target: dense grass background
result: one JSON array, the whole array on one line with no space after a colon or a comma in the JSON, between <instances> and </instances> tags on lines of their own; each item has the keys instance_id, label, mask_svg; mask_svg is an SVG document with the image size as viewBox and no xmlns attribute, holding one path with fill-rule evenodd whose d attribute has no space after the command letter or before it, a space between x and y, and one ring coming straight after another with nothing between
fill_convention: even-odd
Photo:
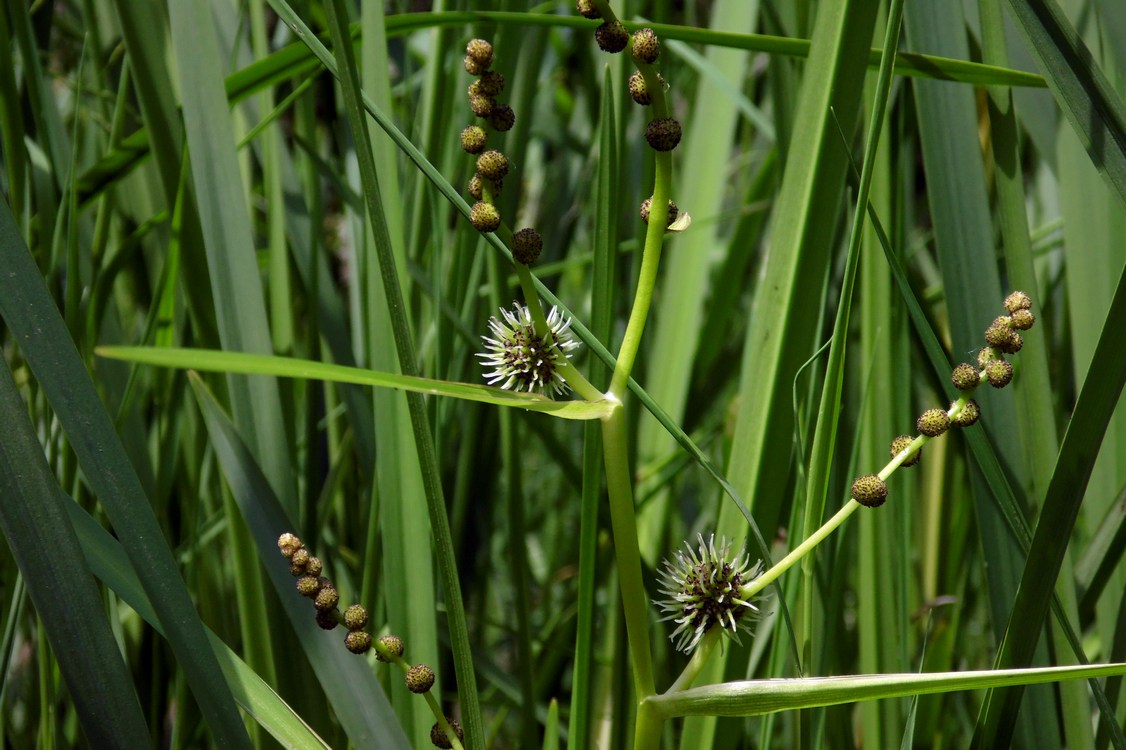
<instances>
[{"instance_id":1,"label":"dense grass background","mask_svg":"<svg viewBox=\"0 0 1126 750\"><path fill-rule=\"evenodd\" d=\"M0 342L0 480L2 665L0 729L6 747L316 746L315 733L332 747L428 747L432 715L389 666L345 652L339 632L321 633L274 546L280 531L294 530L325 563L344 600L369 606L375 631L402 635L409 660L434 665L444 708L489 747L629 747L634 704L596 426L486 404L310 380L161 369L97 356L96 346L190 347L268 354L480 384L479 352L488 317L520 296L510 259L472 229L456 199L474 169L457 136L471 121L461 60L469 38L491 39L517 127L493 138L514 164L498 204L509 227L537 226L546 244L534 274L575 317L587 342L574 361L600 389L628 318L644 234L636 206L653 191L653 158L641 135L649 116L625 95L630 59L601 53L572 3L347 3L350 19L315 1L290 7L330 47L351 20L357 71L372 111L414 145L406 147L368 119L379 195L363 187L365 143L339 84L279 14L285 3L66 1L0 8L0 106ZM895 473L887 506L856 515L766 597L755 637L715 652L700 682L762 677L958 671L1039 664L1126 661L1126 423L1114 409L1126 375L1126 294L1118 286L1126 258L1126 7L1118 0L907 0L899 43L901 53L884 117L871 124L886 26L898 3L729 0L613 2L619 17L657 23L670 105L686 134L674 157L672 196L693 224L669 238L627 409L644 583L656 598L656 566L699 531L758 546L732 495L744 502L776 561L846 501L852 476L881 469L892 437L911 432L918 412L950 402L949 364L972 360L1008 289L1026 289L1037 305L1012 388L980 395L981 425L927 444L920 468ZM1119 677L1001 692L948 692L746 717L665 722L668 747L996 747L1107 747L1126 715ZM656 688L664 691L686 664L652 611ZM870 222L848 263L858 171L870 157Z\"/></svg>"}]
</instances>

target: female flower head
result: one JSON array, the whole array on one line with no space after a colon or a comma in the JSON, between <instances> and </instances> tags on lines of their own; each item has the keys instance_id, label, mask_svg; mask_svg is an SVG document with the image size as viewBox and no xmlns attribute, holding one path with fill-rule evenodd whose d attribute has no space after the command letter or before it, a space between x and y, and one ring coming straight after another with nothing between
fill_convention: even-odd
<instances>
[{"instance_id":1,"label":"female flower head","mask_svg":"<svg viewBox=\"0 0 1126 750\"><path fill-rule=\"evenodd\" d=\"M488 351L478 354L484 366L495 368L484 375L489 386L499 382L502 389L563 395L569 388L560 372L561 366L579 345L570 332L571 321L564 318L554 306L546 318L548 331L542 337L536 333L529 307L514 302L513 310L501 309L502 319L490 318L489 326L493 336L482 336Z\"/></svg>"},{"instance_id":2,"label":"female flower head","mask_svg":"<svg viewBox=\"0 0 1126 750\"><path fill-rule=\"evenodd\" d=\"M678 624L670 636L679 651L690 653L711 627L718 625L738 643L740 628L747 629L747 624L760 610L743 596L743 588L762 573L761 561L752 565L746 551L738 550L732 556L731 543L722 538L717 548L713 534L705 545L702 535L698 534L699 547L695 550L686 542L687 553L678 550L673 560L666 559L660 575L661 591L669 598L655 603L668 614L663 619Z\"/></svg>"}]
</instances>

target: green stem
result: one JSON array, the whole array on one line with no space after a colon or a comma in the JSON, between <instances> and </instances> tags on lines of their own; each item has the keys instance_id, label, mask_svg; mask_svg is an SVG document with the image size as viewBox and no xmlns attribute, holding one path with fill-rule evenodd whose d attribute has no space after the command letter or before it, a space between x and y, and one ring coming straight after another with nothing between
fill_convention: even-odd
<instances>
[{"instance_id":1,"label":"green stem","mask_svg":"<svg viewBox=\"0 0 1126 750\"><path fill-rule=\"evenodd\" d=\"M619 405L602 423L607 487L615 552L633 672L635 690L639 701L655 693L652 659L649 641L648 600L642 580L642 569L630 473L624 409Z\"/></svg>"}]
</instances>

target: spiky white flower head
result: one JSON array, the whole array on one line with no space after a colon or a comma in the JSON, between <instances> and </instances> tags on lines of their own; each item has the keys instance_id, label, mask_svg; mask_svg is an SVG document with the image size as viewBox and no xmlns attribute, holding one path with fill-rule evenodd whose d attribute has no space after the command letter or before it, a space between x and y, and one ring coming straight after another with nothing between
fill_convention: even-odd
<instances>
[{"instance_id":1,"label":"spiky white flower head","mask_svg":"<svg viewBox=\"0 0 1126 750\"><path fill-rule=\"evenodd\" d=\"M743 598L742 588L763 572L761 561L751 564L749 555L741 548L732 555L731 543L722 537L717 545L713 534L705 544L702 534L698 534L699 547L695 550L685 541L686 552L677 550L674 560L666 559L660 577L661 591L669 598L654 602L668 614L661 620L672 620L677 626L670 636L679 651L690 653L710 628L717 625L738 643L740 627L747 631L749 621L759 612L758 607Z\"/></svg>"},{"instance_id":2,"label":"spiky white flower head","mask_svg":"<svg viewBox=\"0 0 1126 750\"><path fill-rule=\"evenodd\" d=\"M482 358L482 366L495 368L484 375L489 386L500 382L500 388L512 390L553 394L564 394L569 388L559 370L561 365L579 345L570 332L571 321L563 317L556 307L552 307L546 319L548 331L542 338L536 333L529 307L514 302L512 310L501 308L502 319L490 318L489 326L493 336L482 336L488 351L475 355Z\"/></svg>"}]
</instances>

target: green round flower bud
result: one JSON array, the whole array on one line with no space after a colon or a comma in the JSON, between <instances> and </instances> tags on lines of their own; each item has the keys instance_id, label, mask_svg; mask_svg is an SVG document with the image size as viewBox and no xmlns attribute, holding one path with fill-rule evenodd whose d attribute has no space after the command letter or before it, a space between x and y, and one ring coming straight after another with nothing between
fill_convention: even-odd
<instances>
[{"instance_id":1,"label":"green round flower bud","mask_svg":"<svg viewBox=\"0 0 1126 750\"><path fill-rule=\"evenodd\" d=\"M1032 304L1031 298L1025 293L1021 291L1014 291L1008 295L1004 301L1004 305L1010 314L1020 310L1027 310L1031 308Z\"/></svg>"},{"instance_id":2,"label":"green round flower bud","mask_svg":"<svg viewBox=\"0 0 1126 750\"><path fill-rule=\"evenodd\" d=\"M482 190L483 184L480 175L475 173L470 179L467 186L467 190L471 197L477 200L481 200L483 195Z\"/></svg>"},{"instance_id":3,"label":"green round flower bud","mask_svg":"<svg viewBox=\"0 0 1126 750\"><path fill-rule=\"evenodd\" d=\"M348 607L344 613L344 625L351 631L355 631L364 628L368 621L368 611L361 605L355 604Z\"/></svg>"},{"instance_id":4,"label":"green round flower bud","mask_svg":"<svg viewBox=\"0 0 1126 750\"><path fill-rule=\"evenodd\" d=\"M1010 325L1008 316L1002 316L995 319L991 325L985 330L985 339L988 345L1003 350L1008 345L1014 333Z\"/></svg>"},{"instance_id":5,"label":"green round flower bud","mask_svg":"<svg viewBox=\"0 0 1126 750\"><path fill-rule=\"evenodd\" d=\"M499 151L493 150L489 150L479 155L476 164L477 172L482 176L491 180L495 181L503 179L506 175L509 169L509 163L507 157Z\"/></svg>"},{"instance_id":6,"label":"green round flower bud","mask_svg":"<svg viewBox=\"0 0 1126 750\"><path fill-rule=\"evenodd\" d=\"M352 654L361 654L365 653L371 648L372 642L372 636L364 630L350 630L345 638L345 646Z\"/></svg>"},{"instance_id":7,"label":"green round flower bud","mask_svg":"<svg viewBox=\"0 0 1126 750\"><path fill-rule=\"evenodd\" d=\"M540 255L543 245L542 237L534 228L528 227L520 230L513 235L513 246L512 251L514 259L525 265L532 265Z\"/></svg>"},{"instance_id":8,"label":"green round flower bud","mask_svg":"<svg viewBox=\"0 0 1126 750\"><path fill-rule=\"evenodd\" d=\"M913 438L908 435L900 435L892 441L890 448L890 453L892 458L897 456L912 444ZM905 468L914 466L918 464L921 458L922 448L919 448L913 455L903 461L900 466Z\"/></svg>"},{"instance_id":9,"label":"green round flower bud","mask_svg":"<svg viewBox=\"0 0 1126 750\"><path fill-rule=\"evenodd\" d=\"M1011 327L1018 330L1028 330L1033 327L1035 320L1035 316L1030 310L1024 309L1019 309L1010 314Z\"/></svg>"},{"instance_id":10,"label":"green round flower bud","mask_svg":"<svg viewBox=\"0 0 1126 750\"><path fill-rule=\"evenodd\" d=\"M488 41L481 39L473 39L466 46L467 58L472 59L482 70L486 70L491 66L493 59L493 47Z\"/></svg>"},{"instance_id":11,"label":"green round flower bud","mask_svg":"<svg viewBox=\"0 0 1126 750\"><path fill-rule=\"evenodd\" d=\"M320 576L323 571L323 563L320 558L314 556L310 556L305 565L305 570L308 575Z\"/></svg>"},{"instance_id":12,"label":"green round flower bud","mask_svg":"<svg viewBox=\"0 0 1126 750\"><path fill-rule=\"evenodd\" d=\"M653 64L658 59L660 51L660 43L656 33L651 28L643 28L634 33L631 40L631 53L634 59L640 63Z\"/></svg>"},{"instance_id":13,"label":"green round flower bud","mask_svg":"<svg viewBox=\"0 0 1126 750\"><path fill-rule=\"evenodd\" d=\"M339 594L335 587L330 584L322 586L321 590L317 593L314 604L317 609L323 611L329 611L334 610L339 602Z\"/></svg>"},{"instance_id":14,"label":"green round flower bud","mask_svg":"<svg viewBox=\"0 0 1126 750\"><path fill-rule=\"evenodd\" d=\"M957 427L967 427L976 423L980 417L981 412L979 406L975 400L969 400L963 405L962 409L951 418L951 425Z\"/></svg>"},{"instance_id":15,"label":"green round flower bud","mask_svg":"<svg viewBox=\"0 0 1126 750\"><path fill-rule=\"evenodd\" d=\"M412 666L406 673L405 680L407 688L413 693L420 694L428 692L432 687L435 681L435 676L433 671L429 666L420 663Z\"/></svg>"},{"instance_id":16,"label":"green round flower bud","mask_svg":"<svg viewBox=\"0 0 1126 750\"><path fill-rule=\"evenodd\" d=\"M577 11L583 16L588 19L598 19L602 18L601 13L593 4L590 0L577 0Z\"/></svg>"},{"instance_id":17,"label":"green round flower bud","mask_svg":"<svg viewBox=\"0 0 1126 750\"><path fill-rule=\"evenodd\" d=\"M1016 354L1023 348L1023 337L1015 331L1010 331L1010 336L1007 342L1003 345L998 347L1002 352L1009 354Z\"/></svg>"},{"instance_id":18,"label":"green round flower bud","mask_svg":"<svg viewBox=\"0 0 1126 750\"><path fill-rule=\"evenodd\" d=\"M630 37L629 33L620 21L606 21L595 30L595 38L601 50L610 53L619 53L628 45Z\"/></svg>"},{"instance_id":19,"label":"green round flower bud","mask_svg":"<svg viewBox=\"0 0 1126 750\"><path fill-rule=\"evenodd\" d=\"M394 635L385 635L378 639L377 657L379 661L386 662L393 660L384 655L389 654L393 657L402 657L404 650L404 645L402 639Z\"/></svg>"},{"instance_id":20,"label":"green round flower bud","mask_svg":"<svg viewBox=\"0 0 1126 750\"><path fill-rule=\"evenodd\" d=\"M281 534L278 540L278 546L282 555L288 559L292 559L294 554L304 546L301 540L294 534L288 532Z\"/></svg>"},{"instance_id":21,"label":"green round flower bud","mask_svg":"<svg viewBox=\"0 0 1126 750\"><path fill-rule=\"evenodd\" d=\"M471 154L479 154L485 150L487 137L484 129L476 125L472 125L464 128L460 135L460 143L464 151Z\"/></svg>"},{"instance_id":22,"label":"green round flower bud","mask_svg":"<svg viewBox=\"0 0 1126 750\"><path fill-rule=\"evenodd\" d=\"M671 226L675 221L678 216L679 212L678 206L670 199L668 202L668 206L666 227ZM642 202L640 209L640 215L644 223L648 224L651 211L652 197L651 197Z\"/></svg>"},{"instance_id":23,"label":"green round flower bud","mask_svg":"<svg viewBox=\"0 0 1126 750\"><path fill-rule=\"evenodd\" d=\"M477 87L477 92L486 96L495 97L502 93L505 87L505 79L501 73L494 71L488 71L481 76L471 87L471 94L473 86Z\"/></svg>"},{"instance_id":24,"label":"green round flower bud","mask_svg":"<svg viewBox=\"0 0 1126 750\"><path fill-rule=\"evenodd\" d=\"M493 204L479 201L472 206L471 215L471 222L476 229L482 233L493 232L500 226L501 218L497 209Z\"/></svg>"},{"instance_id":25,"label":"green round flower bud","mask_svg":"<svg viewBox=\"0 0 1126 750\"><path fill-rule=\"evenodd\" d=\"M506 132L512 129L515 123L515 117L514 110L508 105L500 105L495 107L491 115L487 118L490 125L493 129L499 132Z\"/></svg>"},{"instance_id":26,"label":"green round flower bud","mask_svg":"<svg viewBox=\"0 0 1126 750\"><path fill-rule=\"evenodd\" d=\"M886 501L888 490L886 483L877 475L862 475L853 482L851 493L852 498L862 505L871 508L878 507Z\"/></svg>"},{"instance_id":27,"label":"green round flower bud","mask_svg":"<svg viewBox=\"0 0 1126 750\"><path fill-rule=\"evenodd\" d=\"M636 72L629 78L628 88L632 99L638 104L644 106L648 106L651 102L651 98L645 81L643 76L640 72Z\"/></svg>"},{"instance_id":28,"label":"green round flower bud","mask_svg":"<svg viewBox=\"0 0 1126 750\"><path fill-rule=\"evenodd\" d=\"M979 368L984 369L990 361L1000 358L1001 355L999 351L991 347L984 347L979 350L977 360Z\"/></svg>"},{"instance_id":29,"label":"green round flower bud","mask_svg":"<svg viewBox=\"0 0 1126 750\"><path fill-rule=\"evenodd\" d=\"M433 726L430 733L430 738L433 745L439 748L448 749L453 747L452 742L437 722ZM451 730L456 734L459 742L464 742L464 732L460 725L457 721L447 717L446 721L449 725Z\"/></svg>"},{"instance_id":30,"label":"green round flower bud","mask_svg":"<svg viewBox=\"0 0 1126 750\"><path fill-rule=\"evenodd\" d=\"M657 118L649 122L646 130L645 137L649 145L656 151L663 152L672 150L679 144L682 134L682 130L678 121L673 118Z\"/></svg>"},{"instance_id":31,"label":"green round flower bud","mask_svg":"<svg viewBox=\"0 0 1126 750\"><path fill-rule=\"evenodd\" d=\"M938 407L926 410L918 419L916 425L919 432L928 437L936 437L946 432L950 425L950 420L946 412Z\"/></svg>"},{"instance_id":32,"label":"green round flower bud","mask_svg":"<svg viewBox=\"0 0 1126 750\"><path fill-rule=\"evenodd\" d=\"M476 76L480 75L485 71L473 58L466 56L463 61L463 66L467 73Z\"/></svg>"},{"instance_id":33,"label":"green round flower bud","mask_svg":"<svg viewBox=\"0 0 1126 750\"><path fill-rule=\"evenodd\" d=\"M318 626L323 630L330 631L336 628L339 624L335 610L317 610L315 620Z\"/></svg>"},{"instance_id":34,"label":"green round flower bud","mask_svg":"<svg viewBox=\"0 0 1126 750\"><path fill-rule=\"evenodd\" d=\"M967 363L963 363L956 366L952 372L951 377L951 381L956 388L961 391L967 391L975 389L980 383L980 375L978 370L972 365Z\"/></svg>"},{"instance_id":35,"label":"green round flower bud","mask_svg":"<svg viewBox=\"0 0 1126 750\"><path fill-rule=\"evenodd\" d=\"M998 359L988 363L985 368L987 378L990 384L996 388L1003 388L1011 382L1013 375L1013 367L1011 363L1004 360Z\"/></svg>"},{"instance_id":36,"label":"green round flower bud","mask_svg":"<svg viewBox=\"0 0 1126 750\"><path fill-rule=\"evenodd\" d=\"M309 552L306 548L302 547L294 552L290 559L293 565L304 567L307 563L311 556Z\"/></svg>"},{"instance_id":37,"label":"green round flower bud","mask_svg":"<svg viewBox=\"0 0 1126 750\"><path fill-rule=\"evenodd\" d=\"M469 106L474 115L483 118L489 117L493 112L497 105L495 99L481 95L469 95Z\"/></svg>"},{"instance_id":38,"label":"green round flower bud","mask_svg":"<svg viewBox=\"0 0 1126 750\"><path fill-rule=\"evenodd\" d=\"M324 579L322 577L306 575L297 580L296 585L298 592L303 596L311 598L317 596L322 587Z\"/></svg>"}]
</instances>

